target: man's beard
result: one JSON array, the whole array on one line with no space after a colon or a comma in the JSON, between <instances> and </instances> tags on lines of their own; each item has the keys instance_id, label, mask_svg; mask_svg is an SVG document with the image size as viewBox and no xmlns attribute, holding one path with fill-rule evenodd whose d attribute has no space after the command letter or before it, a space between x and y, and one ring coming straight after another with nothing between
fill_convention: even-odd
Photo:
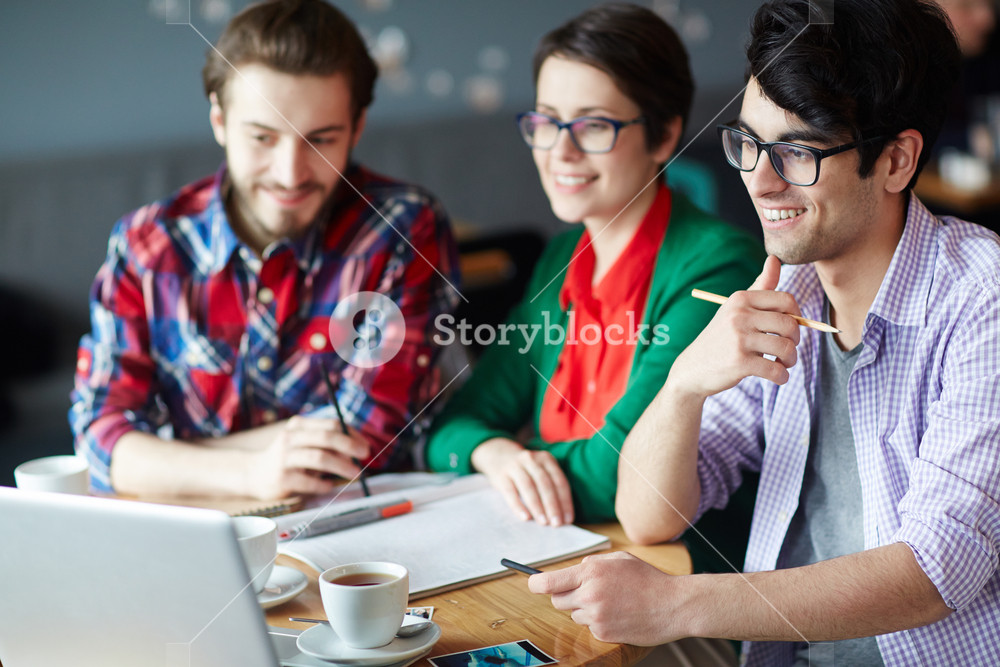
<instances>
[{"instance_id":1,"label":"man's beard","mask_svg":"<svg viewBox=\"0 0 1000 667\"><path fill-rule=\"evenodd\" d=\"M320 221L325 221L333 208L339 188L334 187L309 221L301 224L294 211L281 212L276 225L266 226L253 208L241 189L231 184L226 206L229 210L232 228L241 241L254 247L253 240L264 238L269 239L264 247L282 239L292 240L301 236L311 229Z\"/></svg>"}]
</instances>

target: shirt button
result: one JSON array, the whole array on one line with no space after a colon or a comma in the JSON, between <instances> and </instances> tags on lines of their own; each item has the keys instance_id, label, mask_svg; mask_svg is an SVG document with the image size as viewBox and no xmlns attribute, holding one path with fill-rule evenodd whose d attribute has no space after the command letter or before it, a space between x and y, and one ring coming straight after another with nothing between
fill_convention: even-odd
<instances>
[{"instance_id":1,"label":"shirt button","mask_svg":"<svg viewBox=\"0 0 1000 667\"><path fill-rule=\"evenodd\" d=\"M778 514L778 520L782 522L786 521L787 517L787 513L784 511L780 511Z\"/></svg>"},{"instance_id":2,"label":"shirt button","mask_svg":"<svg viewBox=\"0 0 1000 667\"><path fill-rule=\"evenodd\" d=\"M250 254L247 248L244 247L239 249L239 254L241 258L245 261L249 261L250 259Z\"/></svg>"},{"instance_id":3,"label":"shirt button","mask_svg":"<svg viewBox=\"0 0 1000 667\"><path fill-rule=\"evenodd\" d=\"M419 354L416 359L416 365L421 368L426 368L429 363L429 359L428 355L424 354Z\"/></svg>"},{"instance_id":4,"label":"shirt button","mask_svg":"<svg viewBox=\"0 0 1000 667\"><path fill-rule=\"evenodd\" d=\"M309 339L309 344L314 350L319 351L326 348L327 338L324 334L317 332L311 335Z\"/></svg>"},{"instance_id":5,"label":"shirt button","mask_svg":"<svg viewBox=\"0 0 1000 667\"><path fill-rule=\"evenodd\" d=\"M801 439L800 443L802 447L804 447L808 448L810 444L810 437L807 435Z\"/></svg>"},{"instance_id":6,"label":"shirt button","mask_svg":"<svg viewBox=\"0 0 1000 667\"><path fill-rule=\"evenodd\" d=\"M89 361L85 358L79 358L77 362L76 367L77 371L81 373L86 373L89 368Z\"/></svg>"},{"instance_id":7,"label":"shirt button","mask_svg":"<svg viewBox=\"0 0 1000 667\"><path fill-rule=\"evenodd\" d=\"M261 371L266 372L270 370L273 366L273 360L269 357L261 357L257 362L257 368Z\"/></svg>"},{"instance_id":8,"label":"shirt button","mask_svg":"<svg viewBox=\"0 0 1000 667\"><path fill-rule=\"evenodd\" d=\"M276 421L278 417L278 415L276 411L272 409L268 409L262 412L262 418L265 423L272 423Z\"/></svg>"},{"instance_id":9,"label":"shirt button","mask_svg":"<svg viewBox=\"0 0 1000 667\"><path fill-rule=\"evenodd\" d=\"M597 386L596 381L592 380L590 380L587 385L587 391L592 394L596 392Z\"/></svg>"},{"instance_id":10,"label":"shirt button","mask_svg":"<svg viewBox=\"0 0 1000 667\"><path fill-rule=\"evenodd\" d=\"M258 292L258 299L262 304L268 305L272 303L275 296L273 290L266 287L262 287Z\"/></svg>"},{"instance_id":11,"label":"shirt button","mask_svg":"<svg viewBox=\"0 0 1000 667\"><path fill-rule=\"evenodd\" d=\"M456 453L451 453L449 456L449 466L453 469L457 469L458 465L458 457Z\"/></svg>"}]
</instances>

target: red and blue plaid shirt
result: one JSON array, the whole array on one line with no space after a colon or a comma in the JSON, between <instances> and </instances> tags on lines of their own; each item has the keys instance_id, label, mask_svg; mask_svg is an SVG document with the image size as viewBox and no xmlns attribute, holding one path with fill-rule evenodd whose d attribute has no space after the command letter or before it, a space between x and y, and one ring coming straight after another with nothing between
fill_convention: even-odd
<instances>
[{"instance_id":1,"label":"red and blue plaid shirt","mask_svg":"<svg viewBox=\"0 0 1000 667\"><path fill-rule=\"evenodd\" d=\"M329 407L321 373L324 365L340 375L338 398L348 423L361 431L373 447L372 470L388 468L423 424L411 421L435 394L439 380L433 370L438 350L430 337L436 315L452 311L458 299L457 253L447 216L437 201L425 190L395 182L353 165L346 175L353 187L341 187L328 217L299 238L274 244L259 257L237 238L228 221L222 191L227 169L183 188L171 197L128 214L117 223L110 238L108 253L91 290L92 332L81 339L70 419L78 450L88 456L94 488L111 492L109 469L114 443L126 432L137 430L185 440L213 438ZM343 298L361 291L379 292L392 300L403 314L407 331L401 349L388 363L369 369L347 365L333 349L328 332L334 309Z\"/></svg>"}]
</instances>

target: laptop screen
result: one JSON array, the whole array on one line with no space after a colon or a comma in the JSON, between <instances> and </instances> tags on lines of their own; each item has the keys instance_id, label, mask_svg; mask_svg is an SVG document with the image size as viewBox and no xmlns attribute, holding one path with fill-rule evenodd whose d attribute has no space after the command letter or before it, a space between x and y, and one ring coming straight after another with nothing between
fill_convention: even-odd
<instances>
[{"instance_id":1,"label":"laptop screen","mask_svg":"<svg viewBox=\"0 0 1000 667\"><path fill-rule=\"evenodd\" d=\"M222 512L118 500L51 493L35 493L0 486L0 574L5 579L0 604L0 663L5 667L149 665L159 667L216 667L223 664L247 667L275 667L278 663L228 516Z\"/></svg>"}]
</instances>

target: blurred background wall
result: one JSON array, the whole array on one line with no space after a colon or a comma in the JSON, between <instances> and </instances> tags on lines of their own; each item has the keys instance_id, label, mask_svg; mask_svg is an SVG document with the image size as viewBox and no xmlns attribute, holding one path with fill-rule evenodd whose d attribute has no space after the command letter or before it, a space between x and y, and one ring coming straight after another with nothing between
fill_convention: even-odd
<instances>
[{"instance_id":1,"label":"blurred background wall","mask_svg":"<svg viewBox=\"0 0 1000 667\"><path fill-rule=\"evenodd\" d=\"M231 14L250 3L244 0L6 0L0 7L4 38L0 43L0 80L3 86L3 131L0 135L0 157L7 160L208 140L207 111L199 76L208 40L214 42ZM533 100L529 61L539 36L596 2L575 0L343 0L337 5L358 24L384 69L370 119L387 125L469 115L523 111ZM696 80L703 92L722 88L737 93L742 77L742 48L746 22L755 3L744 0L647 0L639 2L656 10L679 31L691 54Z\"/></svg>"},{"instance_id":2,"label":"blurred background wall","mask_svg":"<svg viewBox=\"0 0 1000 667\"><path fill-rule=\"evenodd\" d=\"M3 0L0 8L0 200L0 294L4 295L1 334L5 352L17 361L0 374L0 484L10 484L13 464L38 455L71 451L67 419L76 341L87 328L87 292L104 254L111 226L120 215L215 170L223 154L212 139L199 76L205 53L231 15L249 3L241 0ZM440 197L452 216L468 228L484 232L527 227L548 235L564 227L550 213L528 152L514 130L513 115L532 106L531 55L539 36L596 2L581 0L342 0L337 4L360 26L383 69L367 129L357 151L358 159L379 171L427 186ZM736 223L756 231L756 220L737 174L724 165L713 125L734 116L743 82L743 50L748 19L756 3L745 0L640 0L674 25L690 51L697 91L683 155L706 166L716 187L718 212Z\"/></svg>"}]
</instances>

